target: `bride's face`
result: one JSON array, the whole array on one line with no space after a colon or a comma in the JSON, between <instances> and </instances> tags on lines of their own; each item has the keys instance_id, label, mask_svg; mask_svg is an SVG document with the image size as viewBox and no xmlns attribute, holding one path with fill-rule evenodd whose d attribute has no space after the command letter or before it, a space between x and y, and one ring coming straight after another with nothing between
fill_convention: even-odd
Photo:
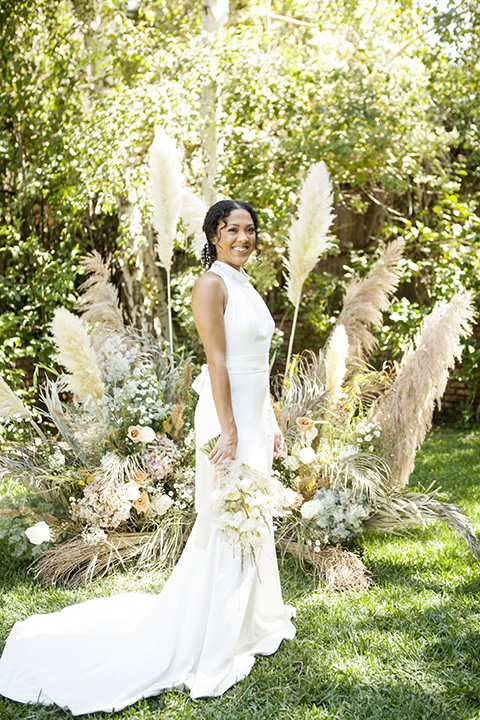
<instances>
[{"instance_id":1,"label":"bride's face","mask_svg":"<svg viewBox=\"0 0 480 720\"><path fill-rule=\"evenodd\" d=\"M220 223L217 233L217 237L212 239L217 251L217 259L239 270L247 261L255 247L256 234L254 224L251 216L249 212L242 208L237 208L232 211L225 221Z\"/></svg>"}]
</instances>

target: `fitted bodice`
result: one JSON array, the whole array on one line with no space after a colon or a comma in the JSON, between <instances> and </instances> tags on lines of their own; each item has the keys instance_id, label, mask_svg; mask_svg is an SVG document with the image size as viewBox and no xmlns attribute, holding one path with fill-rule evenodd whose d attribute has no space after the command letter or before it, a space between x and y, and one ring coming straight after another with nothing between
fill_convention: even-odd
<instances>
[{"instance_id":1,"label":"fitted bodice","mask_svg":"<svg viewBox=\"0 0 480 720\"><path fill-rule=\"evenodd\" d=\"M224 316L227 363L229 358L243 356L251 356L268 354L274 327L274 321L266 305L258 293L251 284L247 275L220 261L216 261L209 270L220 276L226 284L228 298Z\"/></svg>"}]
</instances>

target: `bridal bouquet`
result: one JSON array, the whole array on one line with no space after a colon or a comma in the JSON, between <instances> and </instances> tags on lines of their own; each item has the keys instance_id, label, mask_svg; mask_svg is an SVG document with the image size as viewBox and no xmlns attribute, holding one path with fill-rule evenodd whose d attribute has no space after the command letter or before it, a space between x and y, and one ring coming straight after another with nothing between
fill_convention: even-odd
<instances>
[{"instance_id":1,"label":"bridal bouquet","mask_svg":"<svg viewBox=\"0 0 480 720\"><path fill-rule=\"evenodd\" d=\"M226 540L235 548L239 548L243 556L245 552L249 553L255 562L255 556L264 539L273 529L272 518L285 516L299 501L298 492L286 487L273 475L267 476L235 458L229 463L228 467L218 473L217 480L218 486L210 495L216 525L224 534ZM215 441L211 441L201 449L205 454L209 453Z\"/></svg>"}]
</instances>

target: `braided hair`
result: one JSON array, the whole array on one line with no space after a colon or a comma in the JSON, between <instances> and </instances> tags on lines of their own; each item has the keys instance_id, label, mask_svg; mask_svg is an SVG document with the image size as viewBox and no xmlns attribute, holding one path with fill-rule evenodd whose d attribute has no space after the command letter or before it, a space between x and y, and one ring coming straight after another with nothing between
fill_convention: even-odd
<instances>
[{"instance_id":1,"label":"braided hair","mask_svg":"<svg viewBox=\"0 0 480 720\"><path fill-rule=\"evenodd\" d=\"M203 267L208 270L217 258L217 251L215 245L212 241L218 234L221 229L221 223L226 224L227 219L234 209L244 209L249 213L252 219L256 234L255 247L257 250L258 222L258 217L256 211L247 203L242 201L222 200L213 205L206 214L202 228L206 236L207 240L201 252L201 262Z\"/></svg>"}]
</instances>

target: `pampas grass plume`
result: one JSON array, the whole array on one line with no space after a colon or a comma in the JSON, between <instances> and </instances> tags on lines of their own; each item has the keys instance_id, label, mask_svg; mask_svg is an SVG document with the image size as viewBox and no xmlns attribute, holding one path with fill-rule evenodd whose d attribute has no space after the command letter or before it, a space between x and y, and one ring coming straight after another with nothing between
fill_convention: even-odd
<instances>
[{"instance_id":1,"label":"pampas grass plume","mask_svg":"<svg viewBox=\"0 0 480 720\"><path fill-rule=\"evenodd\" d=\"M7 417L12 416L24 419L31 420L32 416L30 411L13 392L0 375L0 417Z\"/></svg>"},{"instance_id":2,"label":"pampas grass plume","mask_svg":"<svg viewBox=\"0 0 480 720\"><path fill-rule=\"evenodd\" d=\"M186 236L193 236L193 248L196 254L199 255L206 240L202 227L207 210L205 203L198 195L189 188L185 187L182 191L181 198L181 206L180 215L183 221Z\"/></svg>"},{"instance_id":3,"label":"pampas grass plume","mask_svg":"<svg viewBox=\"0 0 480 720\"><path fill-rule=\"evenodd\" d=\"M325 359L326 377L326 390L329 396L329 401L335 401L340 394L342 383L344 379L347 368L347 360L349 349L349 344L347 334L344 326L339 323L336 327L330 339L326 349Z\"/></svg>"},{"instance_id":4,"label":"pampas grass plume","mask_svg":"<svg viewBox=\"0 0 480 720\"><path fill-rule=\"evenodd\" d=\"M155 137L150 149L150 172L154 209L153 224L158 236L157 250L161 262L165 269L170 270L173 254L176 231L182 205L182 193L184 181L179 155L174 140L169 137L162 128L156 128Z\"/></svg>"},{"instance_id":5,"label":"pampas grass plume","mask_svg":"<svg viewBox=\"0 0 480 720\"><path fill-rule=\"evenodd\" d=\"M100 371L95 354L91 345L89 336L81 320L64 308L58 308L55 312L51 326L54 340L57 351L56 356L58 360L67 370L70 374L65 376L66 385L78 398L83 403L92 398L96 403L102 399L104 391Z\"/></svg>"},{"instance_id":6,"label":"pampas grass plume","mask_svg":"<svg viewBox=\"0 0 480 720\"><path fill-rule=\"evenodd\" d=\"M454 365L456 359L460 359L462 350L460 339L469 335L476 314L471 292L460 291L449 302L437 304L431 313L423 321L411 347L403 358L395 381L379 401L373 420L381 423L384 439L390 444L389 465L392 485L401 489L405 486L413 469L416 451L423 441L431 425L435 404L440 402L447 383L449 371Z\"/></svg>"},{"instance_id":7,"label":"pampas grass plume","mask_svg":"<svg viewBox=\"0 0 480 720\"><path fill-rule=\"evenodd\" d=\"M326 166L322 161L312 166L304 182L300 194L297 219L293 220L289 233L287 269L287 296L295 307L299 301L304 282L322 255L333 246L333 242L327 239L327 234L333 219L332 208L332 193L330 180Z\"/></svg>"}]
</instances>

